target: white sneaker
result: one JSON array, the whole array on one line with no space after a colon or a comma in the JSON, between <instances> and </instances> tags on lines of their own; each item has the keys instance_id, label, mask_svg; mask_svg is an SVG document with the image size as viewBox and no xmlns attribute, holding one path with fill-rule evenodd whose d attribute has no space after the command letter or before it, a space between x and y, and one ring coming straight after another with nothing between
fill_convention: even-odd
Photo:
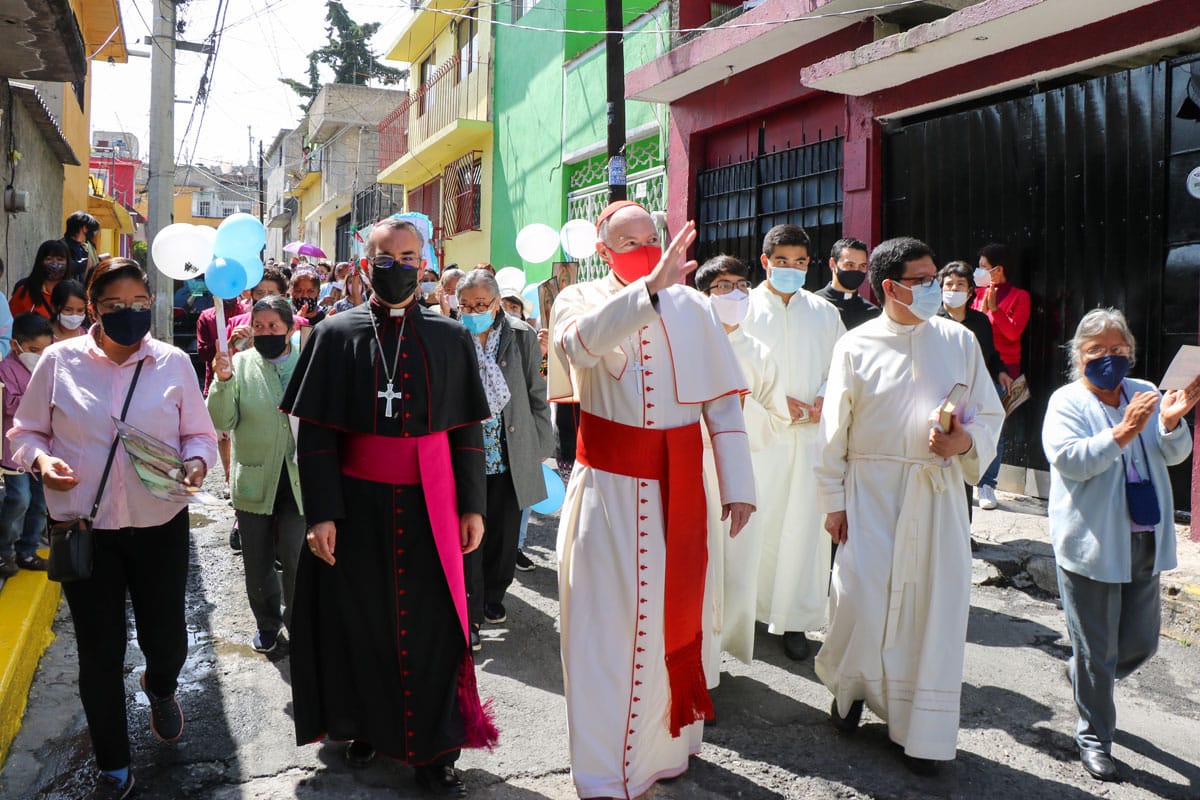
<instances>
[{"instance_id":1,"label":"white sneaker","mask_svg":"<svg viewBox=\"0 0 1200 800\"><path fill-rule=\"evenodd\" d=\"M999 507L997 501L994 488L987 486L980 486L978 489L979 507L984 510L993 510Z\"/></svg>"}]
</instances>

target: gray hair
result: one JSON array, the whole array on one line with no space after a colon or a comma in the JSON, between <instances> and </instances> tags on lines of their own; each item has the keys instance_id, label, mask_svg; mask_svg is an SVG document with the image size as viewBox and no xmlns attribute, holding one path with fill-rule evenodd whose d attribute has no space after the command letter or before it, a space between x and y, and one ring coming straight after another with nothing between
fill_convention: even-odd
<instances>
[{"instance_id":1,"label":"gray hair","mask_svg":"<svg viewBox=\"0 0 1200 800\"><path fill-rule=\"evenodd\" d=\"M423 252L425 244L425 238L421 231L411 220L399 219L388 217L377 222L372 232L372 236L375 230L383 229L391 231L404 230L410 231L417 237L419 245L418 250Z\"/></svg>"},{"instance_id":2,"label":"gray hair","mask_svg":"<svg viewBox=\"0 0 1200 800\"><path fill-rule=\"evenodd\" d=\"M257 301L252 308L251 319L259 312L270 311L277 313L286 326L290 329L294 326L294 314L292 305L287 299L279 295L269 295Z\"/></svg>"},{"instance_id":3,"label":"gray hair","mask_svg":"<svg viewBox=\"0 0 1200 800\"><path fill-rule=\"evenodd\" d=\"M500 288L493 274L485 269L475 269L465 275L458 283L455 294L460 297L468 289L479 287L486 290L495 298L500 296Z\"/></svg>"},{"instance_id":4,"label":"gray hair","mask_svg":"<svg viewBox=\"0 0 1200 800\"><path fill-rule=\"evenodd\" d=\"M447 286L453 280L461 280L466 274L462 269L452 268L447 270L441 275L440 282L443 287Z\"/></svg>"},{"instance_id":5,"label":"gray hair","mask_svg":"<svg viewBox=\"0 0 1200 800\"><path fill-rule=\"evenodd\" d=\"M1136 341L1124 315L1120 310L1111 307L1107 308L1097 308L1087 312L1081 320L1073 337L1067 345L1069 356L1069 376L1071 380L1079 380L1083 374L1081 361L1085 343L1099 336L1108 330L1116 330L1120 332L1132 351L1130 358L1131 365L1136 364Z\"/></svg>"}]
</instances>

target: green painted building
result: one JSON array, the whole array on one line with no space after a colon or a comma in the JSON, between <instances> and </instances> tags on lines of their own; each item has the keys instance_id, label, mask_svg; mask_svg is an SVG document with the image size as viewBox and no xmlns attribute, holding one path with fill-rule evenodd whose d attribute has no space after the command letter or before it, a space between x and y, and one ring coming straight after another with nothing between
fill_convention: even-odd
<instances>
[{"instance_id":1,"label":"green painted building","mask_svg":"<svg viewBox=\"0 0 1200 800\"><path fill-rule=\"evenodd\" d=\"M515 248L516 235L524 226L537 221L558 229L570 218L595 219L607 201L607 156L606 63L603 36L599 33L568 33L564 31L604 31L604 4L598 0L544 0L530 7L528 0L518 0L512 4L513 27L496 25L494 52L494 146L491 230L491 264L524 267L530 281L542 280L550 275L550 263L530 264L522 262ZM666 210L665 160L667 106L628 100L626 107L629 196L653 210ZM626 25L625 56L627 72L663 54L668 46L669 9L667 3L638 0L624 3ZM584 278L596 277L601 270L594 256L581 266Z\"/></svg>"}]
</instances>

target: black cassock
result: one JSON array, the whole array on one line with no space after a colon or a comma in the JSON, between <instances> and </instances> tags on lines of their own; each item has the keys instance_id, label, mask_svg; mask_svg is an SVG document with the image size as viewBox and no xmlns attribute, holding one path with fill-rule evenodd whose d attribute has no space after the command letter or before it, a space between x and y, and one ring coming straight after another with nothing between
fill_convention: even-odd
<instances>
[{"instance_id":1,"label":"black cassock","mask_svg":"<svg viewBox=\"0 0 1200 800\"><path fill-rule=\"evenodd\" d=\"M472 659L436 546L422 485L393 485L344 476L339 451L348 433L407 438L447 432L459 514L485 512L486 490L481 421L489 415L471 335L458 323L413 305L401 336L402 317L391 316L385 307L366 304L328 318L316 328L284 395L280 408L300 419L298 450L302 494L308 524L336 522L335 566L327 565L306 549L299 564L293 608L291 670L297 743L360 738L391 758L416 766L454 757L459 748L492 744L496 734L478 704ZM395 359L393 417L385 416L387 376ZM382 355L372 327L373 315L382 345Z\"/></svg>"}]
</instances>

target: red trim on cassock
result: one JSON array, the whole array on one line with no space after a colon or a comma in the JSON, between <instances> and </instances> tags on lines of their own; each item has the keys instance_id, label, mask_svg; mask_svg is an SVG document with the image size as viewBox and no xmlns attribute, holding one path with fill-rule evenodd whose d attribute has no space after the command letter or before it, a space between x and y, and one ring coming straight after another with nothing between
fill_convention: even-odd
<instances>
[{"instance_id":1,"label":"red trim on cassock","mask_svg":"<svg viewBox=\"0 0 1200 800\"><path fill-rule=\"evenodd\" d=\"M619 475L658 481L663 502L666 555L664 598L664 639L670 694L668 725L672 736L677 737L684 726L713 717L713 707L706 685L701 656L703 595L707 565L707 516L702 472L703 442L699 423L661 431L628 426L584 412L580 417L576 461L592 468Z\"/></svg>"}]
</instances>

